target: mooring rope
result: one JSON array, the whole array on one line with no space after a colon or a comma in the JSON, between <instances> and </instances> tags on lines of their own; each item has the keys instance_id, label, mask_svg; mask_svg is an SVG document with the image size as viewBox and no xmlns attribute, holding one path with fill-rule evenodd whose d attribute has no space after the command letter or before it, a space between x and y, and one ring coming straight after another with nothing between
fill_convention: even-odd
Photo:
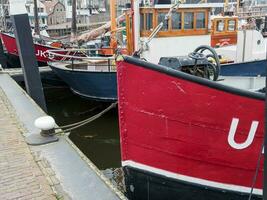
<instances>
[{"instance_id":1,"label":"mooring rope","mask_svg":"<svg viewBox=\"0 0 267 200\"><path fill-rule=\"evenodd\" d=\"M113 108L115 108L117 104L117 102L116 102L114 103L113 103L108 107L99 113L87 119L83 120L82 121L70 124L55 128L56 129L60 129L63 131L57 132L57 134L65 132L68 132L83 126L99 118Z\"/></svg>"},{"instance_id":2,"label":"mooring rope","mask_svg":"<svg viewBox=\"0 0 267 200\"><path fill-rule=\"evenodd\" d=\"M255 175L254 175L252 184L251 189L248 200L251 200L253 192L257 178L260 166L260 162L262 157L262 151L264 148L264 141L262 145L262 146L258 159L256 168Z\"/></svg>"}]
</instances>

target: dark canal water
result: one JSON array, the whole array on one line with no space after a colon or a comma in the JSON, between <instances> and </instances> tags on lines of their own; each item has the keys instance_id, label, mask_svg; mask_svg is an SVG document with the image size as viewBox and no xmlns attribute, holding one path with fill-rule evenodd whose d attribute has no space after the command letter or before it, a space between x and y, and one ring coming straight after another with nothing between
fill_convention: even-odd
<instances>
[{"instance_id":1,"label":"dark canal water","mask_svg":"<svg viewBox=\"0 0 267 200\"><path fill-rule=\"evenodd\" d=\"M101 117L90 123L71 132L70 138L76 145L98 168L102 170L113 168L117 168L121 167L120 156L119 129L118 124L118 115L117 108L109 111ZM107 103L103 103L87 100L75 95L68 89L59 87L51 89L45 88L45 93L49 115L53 116L55 119L57 124L60 126L80 121L88 118L100 112L111 104Z\"/></svg>"}]
</instances>

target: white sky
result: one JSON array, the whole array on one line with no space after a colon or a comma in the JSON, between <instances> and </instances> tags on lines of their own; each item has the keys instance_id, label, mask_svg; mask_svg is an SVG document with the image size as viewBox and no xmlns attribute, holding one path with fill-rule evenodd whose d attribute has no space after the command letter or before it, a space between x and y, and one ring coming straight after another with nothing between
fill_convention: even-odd
<instances>
[{"instance_id":1,"label":"white sky","mask_svg":"<svg viewBox=\"0 0 267 200\"><path fill-rule=\"evenodd\" d=\"M18 14L22 14L27 13L25 6L25 4L26 0L9 0L10 4L10 13L11 15Z\"/></svg>"}]
</instances>

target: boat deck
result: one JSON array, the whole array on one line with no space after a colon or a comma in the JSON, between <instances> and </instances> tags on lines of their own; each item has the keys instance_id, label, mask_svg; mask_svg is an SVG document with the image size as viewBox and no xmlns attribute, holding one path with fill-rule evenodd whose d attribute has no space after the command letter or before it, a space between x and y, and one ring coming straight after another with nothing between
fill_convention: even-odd
<instances>
[{"instance_id":1,"label":"boat deck","mask_svg":"<svg viewBox=\"0 0 267 200\"><path fill-rule=\"evenodd\" d=\"M71 61L67 62L61 62L61 61L50 63L50 66L61 69L71 71L78 71L83 72L81 71L88 72L116 72L116 65L110 61L110 64L108 61L98 60L92 60L88 61L77 61L73 64L72 65Z\"/></svg>"}]
</instances>

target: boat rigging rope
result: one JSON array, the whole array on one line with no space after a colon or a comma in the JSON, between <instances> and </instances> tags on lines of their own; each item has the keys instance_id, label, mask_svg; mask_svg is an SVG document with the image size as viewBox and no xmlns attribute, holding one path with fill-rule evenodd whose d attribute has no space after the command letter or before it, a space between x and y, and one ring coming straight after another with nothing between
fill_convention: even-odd
<instances>
[{"instance_id":1,"label":"boat rigging rope","mask_svg":"<svg viewBox=\"0 0 267 200\"><path fill-rule=\"evenodd\" d=\"M248 200L251 200L253 192L257 178L260 166L260 163L262 156L263 153L262 152L264 148L264 142L263 142L261 150L259 155L258 158L256 169L255 174L253 178L253 180L252 184L251 189Z\"/></svg>"},{"instance_id":2,"label":"boat rigging rope","mask_svg":"<svg viewBox=\"0 0 267 200\"><path fill-rule=\"evenodd\" d=\"M85 125L99 118L113 108L115 108L117 104L117 102L116 102L114 103L113 103L108 107L99 113L87 119L83 120L82 121L67 125L55 128L56 129L61 129L62 131L55 133L58 134L66 132L69 132L80 127Z\"/></svg>"}]
</instances>

